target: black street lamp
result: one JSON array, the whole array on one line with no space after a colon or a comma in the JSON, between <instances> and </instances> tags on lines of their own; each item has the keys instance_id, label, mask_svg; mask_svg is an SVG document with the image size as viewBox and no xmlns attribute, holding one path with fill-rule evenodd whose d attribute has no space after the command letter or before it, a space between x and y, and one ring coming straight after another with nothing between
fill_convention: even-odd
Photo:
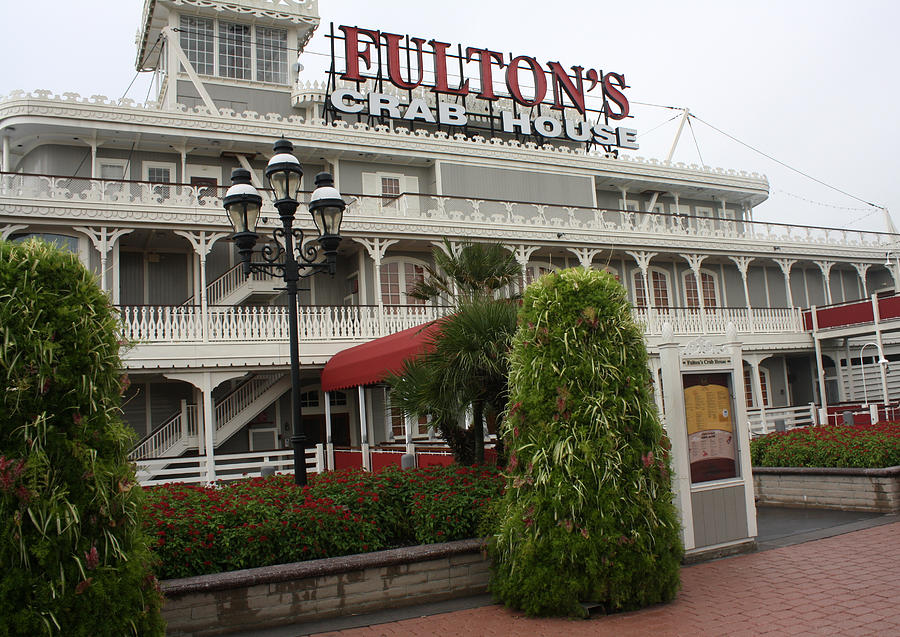
<instances>
[{"instance_id":1,"label":"black street lamp","mask_svg":"<svg viewBox=\"0 0 900 637\"><path fill-rule=\"evenodd\" d=\"M287 288L292 395L292 413L295 483L302 486L307 483L306 462L306 440L301 417L300 393L299 333L297 300L298 280L320 272L335 274L337 249L341 240L340 229L345 203L336 189L331 174L323 172L315 177L316 190L312 194L308 207L318 231L318 237L305 243L303 229L293 227L303 172L290 141L282 139L274 144L275 156L269 161L265 173L275 197L274 205L278 211L283 226L272 231L275 246L267 244L261 249L262 262L252 262L253 250L258 238L256 228L260 213L262 198L250 182L250 172L244 169L235 169L232 174L232 185L225 194L223 204L234 230L232 238L238 248L246 277L253 272L276 273L282 276Z\"/></svg>"}]
</instances>

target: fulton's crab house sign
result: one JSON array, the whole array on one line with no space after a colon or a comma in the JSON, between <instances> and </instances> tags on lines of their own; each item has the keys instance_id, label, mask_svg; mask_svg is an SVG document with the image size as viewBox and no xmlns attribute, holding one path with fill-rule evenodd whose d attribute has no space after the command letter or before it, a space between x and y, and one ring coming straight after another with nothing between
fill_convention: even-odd
<instances>
[{"instance_id":1,"label":"fulton's crab house sign","mask_svg":"<svg viewBox=\"0 0 900 637\"><path fill-rule=\"evenodd\" d=\"M629 103L624 91L628 88L623 74L576 66L567 69L556 61L541 62L532 56L506 54L485 48L468 47L365 28L339 26L339 35L331 25L331 63L327 112L385 120L400 120L408 123L460 129L469 134L504 133L541 142L555 137L592 145L638 149L635 129L610 124L629 117ZM386 91L386 82L401 90ZM480 108L468 108L476 104L471 100L481 100ZM597 108L589 107L589 101L599 104Z\"/></svg>"}]
</instances>

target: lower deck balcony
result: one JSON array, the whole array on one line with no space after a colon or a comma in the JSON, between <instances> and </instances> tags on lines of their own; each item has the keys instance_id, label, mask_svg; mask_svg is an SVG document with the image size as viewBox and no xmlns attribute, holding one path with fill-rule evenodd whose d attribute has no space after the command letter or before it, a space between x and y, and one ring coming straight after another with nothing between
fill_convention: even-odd
<instances>
[{"instance_id":1,"label":"lower deck balcony","mask_svg":"<svg viewBox=\"0 0 900 637\"><path fill-rule=\"evenodd\" d=\"M121 306L122 338L133 345L123 356L126 368L207 367L246 365L282 365L288 362L288 314L286 306ZM339 351L351 346L427 323L447 315L451 308L426 305L407 306L299 306L301 357L302 364L322 364ZM686 340L697 336L726 333L727 325L733 324L738 334L762 342L773 339L779 342L796 341L795 346L811 345L811 339L804 326L801 311L794 308L745 308L634 308L631 313L650 344L661 336L665 323L671 325L674 335Z\"/></svg>"}]
</instances>

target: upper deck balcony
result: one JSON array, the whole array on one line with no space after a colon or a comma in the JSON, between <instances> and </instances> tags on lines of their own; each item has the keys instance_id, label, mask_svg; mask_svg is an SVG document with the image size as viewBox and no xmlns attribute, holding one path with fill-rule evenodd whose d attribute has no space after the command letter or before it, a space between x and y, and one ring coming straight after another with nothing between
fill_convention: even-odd
<instances>
[{"instance_id":1,"label":"upper deck balcony","mask_svg":"<svg viewBox=\"0 0 900 637\"><path fill-rule=\"evenodd\" d=\"M122 318L122 336L133 345L122 355L125 368L132 369L226 367L284 365L288 364L288 314L285 306L236 307L210 306L205 310L199 306L122 306L120 310ZM811 337L804 328L800 309L786 308L634 308L631 314L651 347L662 337L664 325L669 324L676 336L687 339L703 335L724 335L730 323L750 349L757 343L797 349L811 346ZM304 365L324 364L331 356L346 348L432 321L446 315L449 308L436 306L417 305L409 306L299 306L301 360Z\"/></svg>"},{"instance_id":2,"label":"upper deck balcony","mask_svg":"<svg viewBox=\"0 0 900 637\"><path fill-rule=\"evenodd\" d=\"M491 238L502 241L537 242L571 246L611 244L623 249L632 246L651 249L716 251L776 254L821 258L825 249L829 258L857 258L883 260L886 250L897 248L899 236L889 233L658 213L638 212L531 202L455 197L405 192L394 198L344 194L349 203L342 226L347 236L414 235L427 241L445 236ZM60 176L0 173L0 219L21 222L23 217L53 223L104 223L127 227L210 228L225 230L229 227L220 201L225 187L197 187L184 184L164 184L139 181L86 179ZM264 202L263 227L274 227L278 215Z\"/></svg>"}]
</instances>

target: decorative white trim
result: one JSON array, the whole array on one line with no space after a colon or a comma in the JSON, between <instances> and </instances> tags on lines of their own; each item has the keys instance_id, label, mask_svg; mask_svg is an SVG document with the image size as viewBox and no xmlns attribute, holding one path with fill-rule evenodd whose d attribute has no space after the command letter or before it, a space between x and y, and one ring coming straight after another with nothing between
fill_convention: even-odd
<instances>
[{"instance_id":1,"label":"decorative white trim","mask_svg":"<svg viewBox=\"0 0 900 637\"><path fill-rule=\"evenodd\" d=\"M729 347L725 345L716 345L704 336L699 336L686 343L682 350L682 357L701 357L705 356L712 357L730 357Z\"/></svg>"}]
</instances>

